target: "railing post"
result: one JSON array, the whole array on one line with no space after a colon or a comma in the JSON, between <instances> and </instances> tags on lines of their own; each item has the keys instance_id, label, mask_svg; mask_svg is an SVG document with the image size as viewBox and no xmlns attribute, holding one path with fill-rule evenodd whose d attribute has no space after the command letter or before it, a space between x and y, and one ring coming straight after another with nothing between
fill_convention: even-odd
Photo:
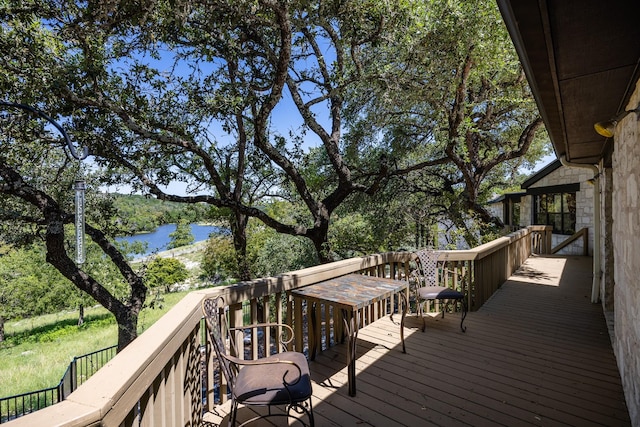
<instances>
[{"instance_id":1,"label":"railing post","mask_svg":"<svg viewBox=\"0 0 640 427\"><path fill-rule=\"evenodd\" d=\"M477 291L474 283L473 266L473 261L465 261L465 269L464 273L466 277L467 295L468 300L467 305L469 311L475 310L475 304L474 306L475 299L474 297Z\"/></svg>"},{"instance_id":2,"label":"railing post","mask_svg":"<svg viewBox=\"0 0 640 427\"><path fill-rule=\"evenodd\" d=\"M546 226L545 229L545 246L543 250L544 255L545 254L550 254L552 249L552 234L553 228L550 226Z\"/></svg>"}]
</instances>

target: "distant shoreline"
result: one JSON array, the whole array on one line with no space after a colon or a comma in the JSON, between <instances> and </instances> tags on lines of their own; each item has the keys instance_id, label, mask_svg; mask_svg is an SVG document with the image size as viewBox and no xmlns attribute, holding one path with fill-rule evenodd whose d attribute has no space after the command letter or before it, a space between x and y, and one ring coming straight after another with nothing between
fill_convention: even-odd
<instances>
[{"instance_id":1,"label":"distant shoreline","mask_svg":"<svg viewBox=\"0 0 640 427\"><path fill-rule=\"evenodd\" d=\"M173 233L177 227L175 223L164 224L158 227L152 233L140 233L116 238L116 242L127 242L129 245L142 243L146 246L143 253L128 252L128 255L136 261L150 257L162 252L170 252L161 256L171 256L172 249L167 249L172 240L171 233ZM226 234L228 229L220 226L206 223L190 223L191 233L195 243L206 241L212 235Z\"/></svg>"},{"instance_id":2,"label":"distant shoreline","mask_svg":"<svg viewBox=\"0 0 640 427\"><path fill-rule=\"evenodd\" d=\"M154 253L147 255L140 256L135 258L130 262L134 263L141 263L149 261L156 257L165 258L172 258L201 250L206 244L208 240L201 240L203 241L196 242L190 245L183 246Z\"/></svg>"}]
</instances>

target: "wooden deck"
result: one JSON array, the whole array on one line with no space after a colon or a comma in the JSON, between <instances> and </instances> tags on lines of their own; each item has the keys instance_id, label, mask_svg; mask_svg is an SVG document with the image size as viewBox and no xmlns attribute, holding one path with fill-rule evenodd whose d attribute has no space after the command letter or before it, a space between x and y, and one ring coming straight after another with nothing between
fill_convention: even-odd
<instances>
[{"instance_id":1,"label":"wooden deck","mask_svg":"<svg viewBox=\"0 0 640 427\"><path fill-rule=\"evenodd\" d=\"M428 319L426 332L419 332L419 319L409 316L406 326L407 355L401 352L398 324L386 317L360 330L358 337L357 396L348 397L344 346L337 346L323 352L310 364L314 390L313 406L316 426L596 426L631 426L605 320L600 305L590 303L591 283L591 259L582 257L531 257L478 312L469 313L466 321L467 333L460 332L458 314ZM220 407L215 414L207 414L208 425L226 425L225 407ZM239 410L241 419L251 414L248 407ZM275 418L274 425L283 425L283 419Z\"/></svg>"}]
</instances>

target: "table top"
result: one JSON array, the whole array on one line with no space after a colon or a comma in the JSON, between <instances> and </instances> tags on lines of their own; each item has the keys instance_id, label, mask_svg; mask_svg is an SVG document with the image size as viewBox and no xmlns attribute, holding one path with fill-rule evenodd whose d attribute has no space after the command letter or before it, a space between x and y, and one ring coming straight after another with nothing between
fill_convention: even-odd
<instances>
[{"instance_id":1,"label":"table top","mask_svg":"<svg viewBox=\"0 0 640 427\"><path fill-rule=\"evenodd\" d=\"M380 300L388 298L394 294L404 290L408 287L408 282L359 274L348 274L311 285L295 289L291 291L291 295L298 297L302 297L312 300L327 302L354 310L360 309Z\"/></svg>"}]
</instances>

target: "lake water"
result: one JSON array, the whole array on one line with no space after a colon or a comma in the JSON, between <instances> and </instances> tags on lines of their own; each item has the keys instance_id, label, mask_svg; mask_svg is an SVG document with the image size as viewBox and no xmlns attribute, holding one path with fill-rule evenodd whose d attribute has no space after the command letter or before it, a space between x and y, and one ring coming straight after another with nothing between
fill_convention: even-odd
<instances>
[{"instance_id":1,"label":"lake water","mask_svg":"<svg viewBox=\"0 0 640 427\"><path fill-rule=\"evenodd\" d=\"M176 224L166 224L160 226L150 233L138 234L130 236L117 237L115 241L125 241L130 243L139 242L148 243L147 250L144 254L135 256L145 256L157 252L167 250L167 246L172 238L168 235L176 230ZM208 239L210 234L218 234L224 231L220 227L214 226L194 224L190 224L191 232L194 237L194 243Z\"/></svg>"}]
</instances>

